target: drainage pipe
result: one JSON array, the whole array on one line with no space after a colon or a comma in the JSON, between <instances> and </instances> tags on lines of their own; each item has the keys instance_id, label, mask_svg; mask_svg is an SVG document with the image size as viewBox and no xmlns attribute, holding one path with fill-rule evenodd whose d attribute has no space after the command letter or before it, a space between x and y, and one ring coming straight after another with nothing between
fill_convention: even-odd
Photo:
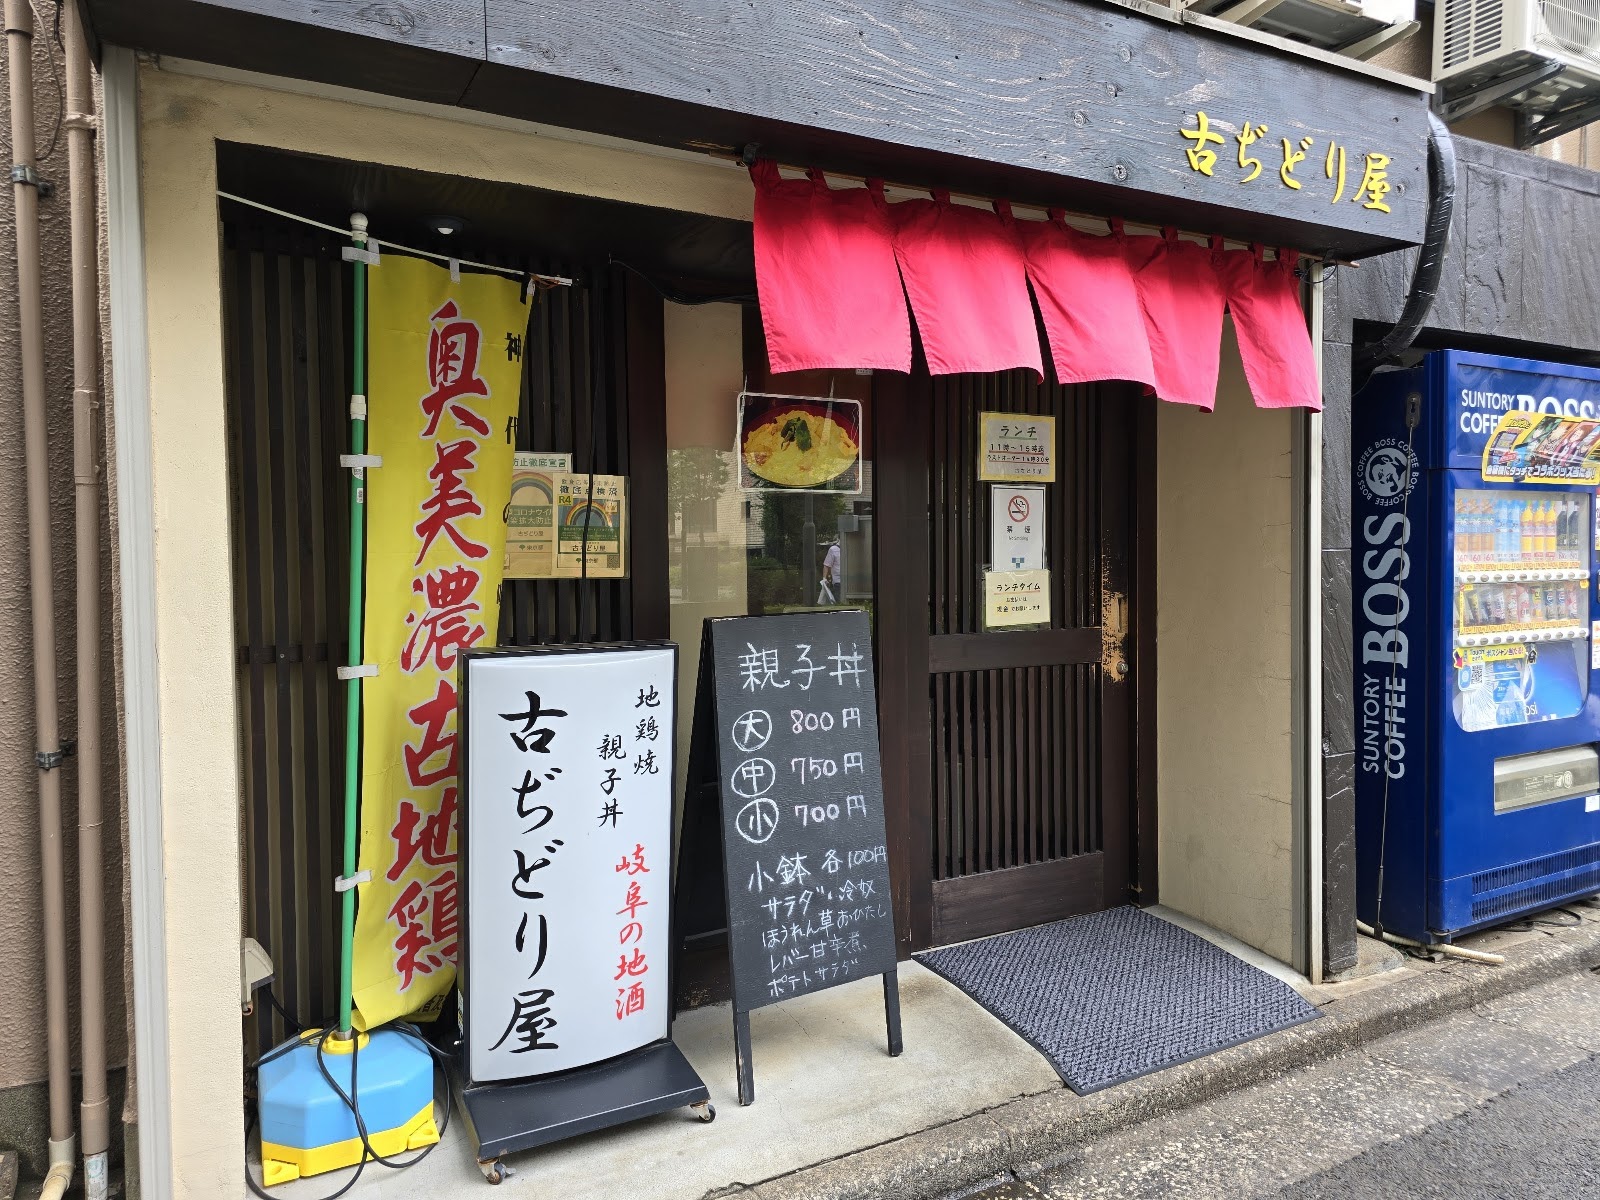
<instances>
[{"instance_id":1,"label":"drainage pipe","mask_svg":"<svg viewBox=\"0 0 1600 1200\"><path fill-rule=\"evenodd\" d=\"M1457 160L1451 133L1443 120L1430 109L1429 168L1430 192L1424 238L1401 313L1395 324L1379 338L1356 348L1352 364L1351 394L1359 392L1377 369L1394 361L1412 345L1433 307L1448 248L1457 184Z\"/></svg>"},{"instance_id":2,"label":"drainage pipe","mask_svg":"<svg viewBox=\"0 0 1600 1200\"><path fill-rule=\"evenodd\" d=\"M73 413L74 441L77 689L78 871L82 1094L80 1114L85 1200L106 1200L111 1113L107 1091L101 747L101 490L98 427L100 412L99 363L99 278L94 153L96 122L93 107L90 60L78 4L66 3L62 8L65 67L65 123L69 168L74 374Z\"/></svg>"},{"instance_id":3,"label":"drainage pipe","mask_svg":"<svg viewBox=\"0 0 1600 1200\"><path fill-rule=\"evenodd\" d=\"M1420 949L1487 965L1504 965L1505 959L1503 955L1473 950L1447 943L1428 944L1383 931L1381 940L1397 946ZM1370 937L1379 936L1370 925L1357 921L1358 932Z\"/></svg>"},{"instance_id":4,"label":"drainage pipe","mask_svg":"<svg viewBox=\"0 0 1600 1200\"><path fill-rule=\"evenodd\" d=\"M62 749L59 735L50 512L48 477L38 206L39 180L36 161L32 66L33 16L27 0L3 0L8 63L21 368L22 372L36 739L38 773L48 1077L50 1167L43 1194L45 1200L62 1195L71 1180L75 1155L67 1012L66 945L60 770Z\"/></svg>"}]
</instances>

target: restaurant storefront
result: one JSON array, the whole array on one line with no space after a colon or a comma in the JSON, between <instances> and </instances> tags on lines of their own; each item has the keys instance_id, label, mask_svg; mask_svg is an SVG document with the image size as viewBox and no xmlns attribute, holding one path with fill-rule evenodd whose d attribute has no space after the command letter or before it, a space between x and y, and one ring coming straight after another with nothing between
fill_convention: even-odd
<instances>
[{"instance_id":1,"label":"restaurant storefront","mask_svg":"<svg viewBox=\"0 0 1600 1200\"><path fill-rule=\"evenodd\" d=\"M274 956L277 997L295 1013L323 1013L335 999L341 705L347 528L341 497L350 328L344 251L351 212L363 212L374 237L445 258L566 281L531 294L514 428L516 452L570 457L569 471L625 478L626 567L617 578L506 578L497 640L513 646L667 638L680 645L678 771L684 774L703 620L855 606L872 619L894 923L900 955L1080 913L1160 901L1312 976L1320 971L1316 620L1320 437L1312 337L1279 361L1287 391L1264 386L1260 331L1219 282L1197 338L1175 299L1160 398L1146 394L1138 364L1071 377L1052 313L1094 314L1109 284L1051 302L1034 258L1015 260L1035 363L951 360L967 326L936 313L901 260L904 361L840 350L826 365L806 360L790 336L806 319L764 274L760 178L865 194L883 176L888 210L950 188L940 201L1074 240L1112 233L1210 266L1213 252L1287 274L1306 323L1316 325L1324 263L1417 242L1426 204L1424 104L1403 86L1315 68L1371 101L1354 130L1323 128L1324 97L1284 97L1276 109L1198 113L1185 88L1163 83L1173 126L1135 163L1125 132L1108 138L1109 182L968 164L912 145L860 139L808 152L803 138L741 139L717 154L682 147L723 136L714 119L671 136L531 124L522 111L496 115L175 60L145 64L112 50L106 64L114 310L118 407L124 512L123 557L145 555L125 633L152 639L160 673L127 684L158 722L129 764L158 825L161 874L143 912L161 941L162 1003L146 1007L168 1047L147 1085L168 1097L145 1107L193 1195L233 1194L239 1168L236 1141L213 1136L218 1114L240 1113L242 1045L185 1037L238 999L236 963L214 949L252 936ZM746 478L766 413L782 442L843 431L854 459L846 486L785 490ZM985 414L1026 424L1049 473L996 475ZM677 991L687 1005L723 997L715 939L690 945ZM1007 626L991 574L1044 575L1040 606ZM996 554L1015 492L1039 508L1013 562ZM849 309L872 281L838 275L812 314ZM250 1050L282 1040L288 1028L263 1009L244 1033Z\"/></svg>"}]
</instances>

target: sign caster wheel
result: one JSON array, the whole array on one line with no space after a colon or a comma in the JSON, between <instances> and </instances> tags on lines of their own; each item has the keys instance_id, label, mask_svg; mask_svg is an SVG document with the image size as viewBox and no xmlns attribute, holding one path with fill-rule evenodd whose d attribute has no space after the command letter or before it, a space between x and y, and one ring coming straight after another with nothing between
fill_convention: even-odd
<instances>
[{"instance_id":1,"label":"sign caster wheel","mask_svg":"<svg viewBox=\"0 0 1600 1200\"><path fill-rule=\"evenodd\" d=\"M710 1101L690 1106L697 1119L704 1123L710 1123L714 1121L717 1115L715 1106Z\"/></svg>"},{"instance_id":2,"label":"sign caster wheel","mask_svg":"<svg viewBox=\"0 0 1600 1200\"><path fill-rule=\"evenodd\" d=\"M490 1160L488 1161L479 1161L478 1165L487 1182L492 1185L498 1185L514 1172L498 1160Z\"/></svg>"}]
</instances>

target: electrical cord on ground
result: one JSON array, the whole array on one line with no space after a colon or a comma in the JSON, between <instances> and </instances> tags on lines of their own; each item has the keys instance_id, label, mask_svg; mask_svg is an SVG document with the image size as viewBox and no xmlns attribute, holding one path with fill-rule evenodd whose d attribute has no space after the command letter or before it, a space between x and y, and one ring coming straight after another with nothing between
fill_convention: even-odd
<instances>
[{"instance_id":1,"label":"electrical cord on ground","mask_svg":"<svg viewBox=\"0 0 1600 1200\"><path fill-rule=\"evenodd\" d=\"M388 1168L401 1170L419 1163L443 1141L452 1115L452 1098L447 1077L444 1089L443 1115L438 1128L439 1140L422 1149L413 1157L405 1161L380 1155L373 1147L358 1103L359 1033L352 1034L351 1057L351 1089L347 1094L327 1068L324 1056L324 1045L337 1031L331 1026L311 1031L303 1031L292 1040L262 1055L249 1071L253 1075L260 1067L314 1041L318 1068L325 1081L351 1112L363 1150L362 1160L355 1165L354 1174L338 1189L320 1200L338 1200L352 1189L362 1176L368 1161L374 1161ZM414 1024L395 1022L386 1027L407 1037L422 1047L443 1074L448 1054L429 1043ZM252 1193L263 1200L275 1200L256 1180L250 1169L248 1146L250 1132L259 1119L259 1100L246 1129L246 1181ZM287 1021L292 1019L279 1008Z\"/></svg>"},{"instance_id":2,"label":"electrical cord on ground","mask_svg":"<svg viewBox=\"0 0 1600 1200\"><path fill-rule=\"evenodd\" d=\"M1571 928L1581 926L1585 921L1580 914L1565 907L1559 907L1539 915L1535 920L1536 925L1552 928ZM1551 915L1558 914L1571 919L1559 921L1550 919Z\"/></svg>"},{"instance_id":3,"label":"electrical cord on ground","mask_svg":"<svg viewBox=\"0 0 1600 1200\"><path fill-rule=\"evenodd\" d=\"M269 987L265 989L270 1006L276 1011L292 1035L298 1035L304 1031L305 1026L281 1004L272 989Z\"/></svg>"}]
</instances>

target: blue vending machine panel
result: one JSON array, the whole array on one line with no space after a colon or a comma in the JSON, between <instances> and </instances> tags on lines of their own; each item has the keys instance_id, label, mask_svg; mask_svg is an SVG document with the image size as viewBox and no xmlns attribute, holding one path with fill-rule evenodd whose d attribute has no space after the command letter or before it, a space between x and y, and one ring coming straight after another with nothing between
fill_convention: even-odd
<instances>
[{"instance_id":1,"label":"blue vending machine panel","mask_svg":"<svg viewBox=\"0 0 1600 1200\"><path fill-rule=\"evenodd\" d=\"M1591 683L1600 658L1595 617L1596 551L1600 546L1600 370L1443 350L1413 369L1377 375L1354 401L1353 553L1358 909L1363 920L1422 941L1435 941L1600 890L1600 699Z\"/></svg>"}]
</instances>

